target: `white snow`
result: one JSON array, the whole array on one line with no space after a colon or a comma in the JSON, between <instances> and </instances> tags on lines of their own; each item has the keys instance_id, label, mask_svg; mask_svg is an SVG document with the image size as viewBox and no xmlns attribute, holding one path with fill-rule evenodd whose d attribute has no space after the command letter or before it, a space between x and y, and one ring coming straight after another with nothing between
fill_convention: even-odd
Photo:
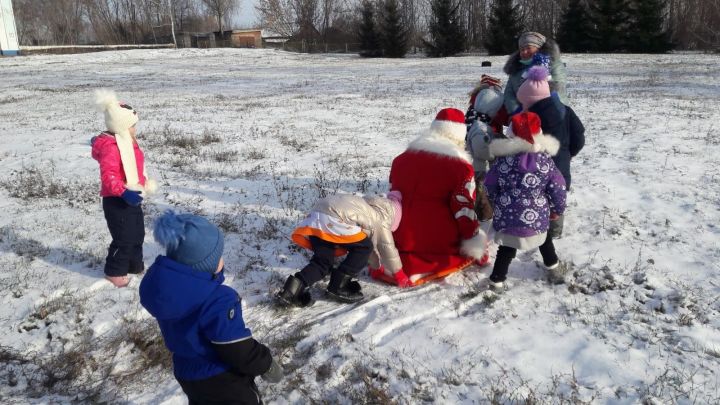
<instances>
[{"instance_id":1,"label":"white snow","mask_svg":"<svg viewBox=\"0 0 720 405\"><path fill-rule=\"evenodd\" d=\"M556 242L558 254L574 268L567 284L555 286L545 283L537 252L521 252L510 267L509 290L499 298L478 288L491 268L474 268L425 286L404 291L360 277L368 300L353 307L325 300L321 283L313 290L319 302L307 309L277 309L270 298L288 276L305 265L308 255L292 245L288 234L321 193L386 192L390 163L443 106L466 109L467 94L483 72L503 77L504 57L361 59L354 55L304 55L271 50L185 49L113 51L86 54L0 58L0 330L0 401L4 403L66 403L71 401L182 404L187 400L166 365L146 361L164 353L152 318L139 306L136 276L128 289L115 289L101 277L104 256L110 239L99 202L98 166L90 156L89 138L104 129L101 115L94 110L93 89L108 87L140 112L139 136L150 175L160 180L161 192L146 201L145 263L148 267L160 251L151 234L151 221L167 208L203 214L226 229L226 281L243 296L244 318L256 338L271 348L285 368L285 380L273 386L257 379L266 402L275 404L334 403L513 403L533 400L542 403L717 403L720 399L720 264L720 177L717 164L720 151L720 56L697 54L645 55L566 55L571 104L586 126L587 147L572 162L573 180L564 237ZM493 68L480 68L482 60L492 60Z\"/></svg>"}]
</instances>

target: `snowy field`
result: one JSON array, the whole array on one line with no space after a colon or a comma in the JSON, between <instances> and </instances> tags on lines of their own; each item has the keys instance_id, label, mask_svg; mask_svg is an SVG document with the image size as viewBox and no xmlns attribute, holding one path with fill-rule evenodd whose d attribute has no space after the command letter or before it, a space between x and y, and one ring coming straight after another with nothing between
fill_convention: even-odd
<instances>
[{"instance_id":1,"label":"snowy field","mask_svg":"<svg viewBox=\"0 0 720 405\"><path fill-rule=\"evenodd\" d=\"M174 378L156 323L139 305L137 277L127 289L115 289L101 277L109 237L100 204L98 166L90 156L89 138L104 129L101 115L94 108L93 89L108 87L140 112L139 135L151 177L158 178L162 191L146 201L145 263L149 266L160 251L148 227L167 207L206 215L226 232L226 282L242 294L245 320L257 339L270 347L286 370L284 381L273 386L257 379L266 402L273 404L342 403L543 404L547 403L650 404L720 403L720 75L720 55L566 55L570 102L586 126L587 146L573 162L573 185L563 238L555 242L559 255L574 268L566 285L551 286L545 280L538 252L521 252L509 271L510 290L498 297L478 287L491 268L471 268L440 282L404 291L361 277L368 300L353 307L325 301L320 284L313 291L319 301L310 309L277 310L270 298L287 277L305 264L309 255L290 244L290 231L318 196L340 192L386 192L390 163L443 106L466 108L467 93L483 72L503 77L504 57L470 57L441 59L363 60L354 55L302 55L269 50L188 49L120 51L75 55L0 58L0 401L4 403L43 403L96 402L142 404L185 404L186 400ZM488 58L492 68L479 67Z\"/></svg>"}]
</instances>

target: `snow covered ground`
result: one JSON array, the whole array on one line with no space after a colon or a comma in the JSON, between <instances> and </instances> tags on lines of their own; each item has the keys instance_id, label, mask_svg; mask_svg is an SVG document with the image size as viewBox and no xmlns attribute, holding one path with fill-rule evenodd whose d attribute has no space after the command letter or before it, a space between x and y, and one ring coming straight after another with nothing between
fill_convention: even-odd
<instances>
[{"instance_id":1,"label":"snow covered ground","mask_svg":"<svg viewBox=\"0 0 720 405\"><path fill-rule=\"evenodd\" d=\"M92 102L95 87L112 88L140 113L139 134L150 172L162 185L161 193L147 200L145 261L148 266L160 251L149 230L150 221L168 208L205 214L226 231L226 282L242 294L245 319L257 339L272 348L287 372L284 381L272 386L258 379L265 401L273 404L335 403L720 403L720 177L720 84L718 55L566 55L571 104L587 127L585 149L573 162L573 182L564 237L556 242L559 254L574 268L566 285L546 284L537 252L522 252L510 268L510 291L498 297L479 288L490 268L473 268L437 283L403 291L361 277L368 300L355 307L324 301L321 285L313 292L320 300L310 309L278 310L270 300L285 278L304 265L308 256L290 243L289 232L318 196L337 192L386 192L390 163L443 106L466 108L467 94L482 72L502 76L503 57L473 57L438 59L365 60L353 55L302 55L269 50L124 50L77 55L0 58L0 403L48 403L85 402L184 404L186 400L174 379L155 323L138 303L138 278L127 289L115 289L101 277L109 236L97 195L99 184L97 163L90 158L89 138L105 128ZM494 62L491 68L479 67L486 58Z\"/></svg>"}]
</instances>

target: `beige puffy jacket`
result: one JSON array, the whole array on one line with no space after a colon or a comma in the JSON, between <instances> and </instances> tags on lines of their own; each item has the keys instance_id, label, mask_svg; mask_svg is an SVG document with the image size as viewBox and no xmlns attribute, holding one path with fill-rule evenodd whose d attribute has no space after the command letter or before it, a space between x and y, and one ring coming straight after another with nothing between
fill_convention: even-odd
<instances>
[{"instance_id":1,"label":"beige puffy jacket","mask_svg":"<svg viewBox=\"0 0 720 405\"><path fill-rule=\"evenodd\" d=\"M365 233L371 237L373 244L373 252L370 257L368 265L372 268L377 268L382 264L388 273L394 275L398 270L403 269L399 254L395 246L391 229L395 213L392 201L378 196L362 197L344 194L327 197L319 200L311 210L320 212L339 219L350 224L356 224L362 228Z\"/></svg>"}]
</instances>

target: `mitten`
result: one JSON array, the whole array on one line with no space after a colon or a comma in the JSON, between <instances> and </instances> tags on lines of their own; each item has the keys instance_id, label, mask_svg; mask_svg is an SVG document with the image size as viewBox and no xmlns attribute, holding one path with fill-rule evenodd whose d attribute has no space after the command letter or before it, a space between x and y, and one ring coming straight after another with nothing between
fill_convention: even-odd
<instances>
[{"instance_id":1,"label":"mitten","mask_svg":"<svg viewBox=\"0 0 720 405\"><path fill-rule=\"evenodd\" d=\"M558 219L559 219L560 216L557 213L551 212L549 218L550 221L554 221Z\"/></svg>"},{"instance_id":2,"label":"mitten","mask_svg":"<svg viewBox=\"0 0 720 405\"><path fill-rule=\"evenodd\" d=\"M382 281L382 277L385 271L384 266L381 265L377 268L369 268L369 271L371 278L376 279L381 279Z\"/></svg>"},{"instance_id":3,"label":"mitten","mask_svg":"<svg viewBox=\"0 0 720 405\"><path fill-rule=\"evenodd\" d=\"M412 283L402 269L400 269L395 273L394 278L396 283L398 287L402 288L411 287Z\"/></svg>"},{"instance_id":4,"label":"mitten","mask_svg":"<svg viewBox=\"0 0 720 405\"><path fill-rule=\"evenodd\" d=\"M468 126L472 125L477 118L477 114L476 110L472 107L470 107L467 111L465 117L465 124Z\"/></svg>"},{"instance_id":5,"label":"mitten","mask_svg":"<svg viewBox=\"0 0 720 405\"><path fill-rule=\"evenodd\" d=\"M264 380L270 383L277 383L281 381L283 377L283 370L282 368L273 357L270 367L261 377Z\"/></svg>"},{"instance_id":6,"label":"mitten","mask_svg":"<svg viewBox=\"0 0 720 405\"><path fill-rule=\"evenodd\" d=\"M140 205L144 197L140 196L141 192L127 189L121 194L121 197L127 204L135 207Z\"/></svg>"}]
</instances>

